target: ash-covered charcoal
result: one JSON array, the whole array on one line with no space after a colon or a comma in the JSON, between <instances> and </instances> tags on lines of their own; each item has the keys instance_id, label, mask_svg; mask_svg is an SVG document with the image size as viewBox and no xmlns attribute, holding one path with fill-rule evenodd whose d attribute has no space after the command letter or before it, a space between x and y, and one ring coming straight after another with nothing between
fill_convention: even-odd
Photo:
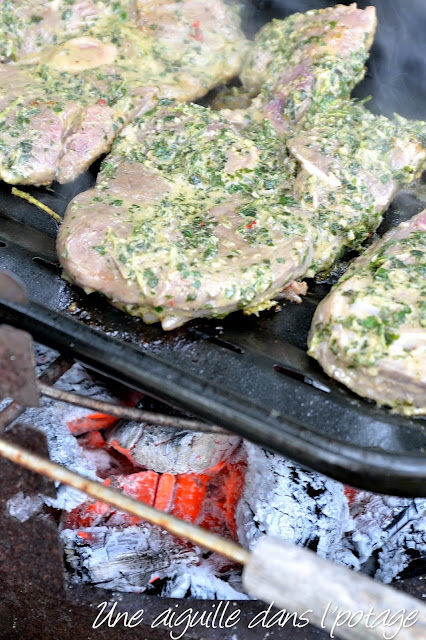
<instances>
[{"instance_id":1,"label":"ash-covered charcoal","mask_svg":"<svg viewBox=\"0 0 426 640\"><path fill-rule=\"evenodd\" d=\"M74 471L92 479L98 479L97 470L97 461L82 448L71 432L72 425L91 415L91 411L61 402L56 401L46 398L42 398L40 407L26 410L19 419L44 433L46 437L51 460L61 464ZM99 381L95 381L81 365L75 363L61 378L57 384L62 388L86 395L95 395L100 398L108 400L114 399L112 395ZM57 508L69 510L82 503L86 499L86 495L62 484L58 489L57 499L46 498L46 503ZM35 348L37 371L39 375L58 357L57 352L35 343Z\"/></svg>"},{"instance_id":2,"label":"ash-covered charcoal","mask_svg":"<svg viewBox=\"0 0 426 640\"><path fill-rule=\"evenodd\" d=\"M181 565L187 566L196 564L200 559L197 550L179 541L171 535L155 526L144 523L123 528L102 526L77 530L65 529L60 533L64 546L66 560L75 573L77 581L88 582L102 588L139 592L144 591L152 579L174 574Z\"/></svg>"},{"instance_id":3,"label":"ash-covered charcoal","mask_svg":"<svg viewBox=\"0 0 426 640\"><path fill-rule=\"evenodd\" d=\"M202 474L159 474L150 469L123 475L111 475L104 481L105 485L122 492L137 500L171 514L186 521L197 524L228 538L236 539L235 509L241 496L245 471L245 461L238 451L231 461L218 465ZM87 498L84 502L76 506L68 513L63 514L63 528L78 529L95 526L122 526L138 523L139 519L124 513L98 500Z\"/></svg>"},{"instance_id":4,"label":"ash-covered charcoal","mask_svg":"<svg viewBox=\"0 0 426 640\"><path fill-rule=\"evenodd\" d=\"M375 578L384 582L389 583L396 578L400 577L403 572L408 569L412 563L416 563L420 560L425 561L426 557L426 501L422 499L417 501L417 508L421 508L423 512L421 517L410 522L399 532L388 540L383 546L378 555L378 568L374 575Z\"/></svg>"},{"instance_id":5,"label":"ash-covered charcoal","mask_svg":"<svg viewBox=\"0 0 426 640\"><path fill-rule=\"evenodd\" d=\"M59 388L66 391L71 391L87 397L94 397L100 400L118 402L117 394L114 393L97 379L90 374L84 367L77 363L75 363L58 381L55 385Z\"/></svg>"},{"instance_id":6,"label":"ash-covered charcoal","mask_svg":"<svg viewBox=\"0 0 426 640\"><path fill-rule=\"evenodd\" d=\"M7 398L2 398L0 401L0 412L4 410L12 401L12 398L6 397Z\"/></svg>"},{"instance_id":7,"label":"ash-covered charcoal","mask_svg":"<svg viewBox=\"0 0 426 640\"><path fill-rule=\"evenodd\" d=\"M373 551L379 548L384 544L388 537L385 529L390 525L396 516L409 504L410 500L408 499L372 494L367 492L359 492L350 506L350 515L353 520L353 524L351 536L351 545L361 564L371 557Z\"/></svg>"},{"instance_id":8,"label":"ash-covered charcoal","mask_svg":"<svg viewBox=\"0 0 426 640\"><path fill-rule=\"evenodd\" d=\"M240 569L232 566L227 559L215 554L205 554L197 549L187 545L157 528L115 509L104 503L88 499L69 513L63 513L61 527L67 561L74 571L76 578L102 587L126 591L142 591L155 579L161 579L164 593L177 595L185 586L185 593L189 591L195 597L238 597ZM236 539L235 508L240 497L244 479L245 459L237 452L228 463L224 463L204 474L158 474L151 470L120 476L111 476L103 483L114 489L119 490L145 503L168 512L184 520L196 523L228 538ZM188 566L196 568L188 573Z\"/></svg>"},{"instance_id":9,"label":"ash-covered charcoal","mask_svg":"<svg viewBox=\"0 0 426 640\"><path fill-rule=\"evenodd\" d=\"M314 549L320 556L332 556L343 534L349 527L349 515L343 485L318 474L303 470L295 464L250 443L245 443L247 454L247 472L242 498L237 508L236 517L239 539L242 544L252 548L263 535L275 535L287 541Z\"/></svg>"},{"instance_id":10,"label":"ash-covered charcoal","mask_svg":"<svg viewBox=\"0 0 426 640\"><path fill-rule=\"evenodd\" d=\"M171 578L166 580L160 594L163 597L179 598L188 597L200 599L235 600L244 600L249 598L243 591L240 578L240 571L234 570L228 578L218 577L215 573L215 569L202 560L201 565L196 566L180 567L179 572Z\"/></svg>"},{"instance_id":11,"label":"ash-covered charcoal","mask_svg":"<svg viewBox=\"0 0 426 640\"><path fill-rule=\"evenodd\" d=\"M55 462L62 464L69 469L93 480L97 479L96 470L87 459L77 441L71 434L66 422L81 414L81 409L43 398L40 408L27 410L19 419L20 422L26 422L30 426L39 430L46 435L50 458ZM85 495L74 489L61 485L56 500L46 499L50 505L60 509L71 509L85 500ZM13 429L13 425L9 428Z\"/></svg>"},{"instance_id":12,"label":"ash-covered charcoal","mask_svg":"<svg viewBox=\"0 0 426 640\"><path fill-rule=\"evenodd\" d=\"M426 501L381 496L345 488L340 484L315 473L302 470L295 464L245 441L240 447L238 437L209 435L210 449L201 447L207 434L194 434L128 422L112 428L107 416L43 398L41 408L26 410L24 419L47 435L51 458L84 475L102 480L104 484L187 521L192 522L251 548L265 534L275 535L293 543L306 546L338 563L369 573L379 580L389 582L410 570L413 562L426 559ZM241 569L217 554L206 554L159 529L61 485L56 500L17 493L8 501L8 515L24 522L47 504L63 510L60 529L67 563L76 581L121 591L146 592L163 596L229 600L246 598L241 585ZM119 401L126 401L120 390L116 395L77 364L60 379L59 387L79 393ZM56 352L36 346L38 370L42 372L57 356ZM137 448L143 458L135 462ZM404 510L414 504L412 511Z\"/></svg>"},{"instance_id":13,"label":"ash-covered charcoal","mask_svg":"<svg viewBox=\"0 0 426 640\"><path fill-rule=\"evenodd\" d=\"M185 473L200 473L212 467L229 458L241 441L238 436L196 433L165 427L130 421L122 421L109 435L108 444L125 455L136 464L160 473L180 474Z\"/></svg>"},{"instance_id":14,"label":"ash-covered charcoal","mask_svg":"<svg viewBox=\"0 0 426 640\"><path fill-rule=\"evenodd\" d=\"M140 471L140 467L134 464L124 456L109 447L102 432L95 430L78 437L78 444L83 450L85 456L96 469L98 477L104 480L115 475L121 475L132 474Z\"/></svg>"},{"instance_id":15,"label":"ash-covered charcoal","mask_svg":"<svg viewBox=\"0 0 426 640\"><path fill-rule=\"evenodd\" d=\"M69 469L76 471L90 477L95 478L96 474L94 469L90 467L77 441L71 434L68 427L67 422L73 419L81 413L81 409L59 402L43 399L39 409L27 409L24 414L20 417L20 422L25 422L43 432L46 436L51 460L64 465Z\"/></svg>"},{"instance_id":16,"label":"ash-covered charcoal","mask_svg":"<svg viewBox=\"0 0 426 640\"><path fill-rule=\"evenodd\" d=\"M384 582L392 582L414 560L426 557L426 500L420 499L413 502L411 499L378 495L363 491L354 492L350 500L349 510L351 519L350 529L342 539L333 557L334 561L367 573ZM416 508L411 508L415 504Z\"/></svg>"}]
</instances>

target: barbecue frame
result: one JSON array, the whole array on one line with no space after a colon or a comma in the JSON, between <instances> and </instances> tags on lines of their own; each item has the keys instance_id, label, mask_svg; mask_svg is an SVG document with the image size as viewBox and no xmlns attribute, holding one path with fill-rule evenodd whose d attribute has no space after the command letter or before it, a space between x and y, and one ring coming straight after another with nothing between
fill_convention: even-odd
<instances>
[{"instance_id":1,"label":"barbecue frame","mask_svg":"<svg viewBox=\"0 0 426 640\"><path fill-rule=\"evenodd\" d=\"M186 412L227 429L317 471L348 484L373 491L406 496L426 495L426 421L396 415L356 396L326 376L304 350L307 333L315 306L331 285L311 283L310 291L302 305L284 302L280 313L269 311L256 318L237 313L220 322L200 320L167 334L156 325L149 326L115 309L97 293L86 296L61 278L55 251L55 229L50 220L33 206L10 195L10 187L1 185L0 193L0 267L18 276L24 284L29 298L28 303L0 300L0 321L28 331L38 340L110 377L134 387ZM424 204L411 194L403 193L394 201L381 231L421 210ZM41 199L65 208L64 189L57 187L53 193L32 189Z\"/></svg>"},{"instance_id":2,"label":"barbecue frame","mask_svg":"<svg viewBox=\"0 0 426 640\"><path fill-rule=\"evenodd\" d=\"M325 375L317 364L306 355L306 339L312 316L319 301L328 291L332 280L320 284L312 282L302 305L283 302L280 314L271 309L257 318L235 313L222 321L199 320L166 334L156 325L149 326L116 310L97 294L87 296L61 279L55 248L56 225L53 220L30 204L11 195L10 187L0 183L0 267L18 276L25 287L30 301L26 304L0 299L0 321L28 330L37 339L113 378L141 390L201 419L214 423L315 470L348 484L373 491L408 496L426 496L426 420L399 416L358 397ZM99 167L99 161L74 184L43 189L25 189L62 216L70 199L93 184ZM379 230L380 234L425 208L426 203L407 191L396 198ZM283 17L292 11L290 3L282 1L253 2L259 10L246 10L245 19L258 27L273 17ZM371 90L371 76L355 92L361 97ZM312 0L312 5L325 6L330 3ZM378 55L373 45L372 59ZM373 99L372 110L379 110Z\"/></svg>"}]
</instances>

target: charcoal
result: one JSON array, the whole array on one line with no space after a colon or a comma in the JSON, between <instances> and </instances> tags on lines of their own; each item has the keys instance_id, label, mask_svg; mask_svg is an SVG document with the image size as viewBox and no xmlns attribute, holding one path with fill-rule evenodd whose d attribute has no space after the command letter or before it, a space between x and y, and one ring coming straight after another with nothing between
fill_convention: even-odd
<instances>
[{"instance_id":1,"label":"charcoal","mask_svg":"<svg viewBox=\"0 0 426 640\"><path fill-rule=\"evenodd\" d=\"M295 464L250 443L245 443L248 459L248 465L245 485L242 498L237 508L236 517L240 542L251 549L264 534L278 536L289 542L310 547L323 557L332 555L344 532L349 526L349 516L347 504L342 485L316 473L303 470Z\"/></svg>"},{"instance_id":2,"label":"charcoal","mask_svg":"<svg viewBox=\"0 0 426 640\"><path fill-rule=\"evenodd\" d=\"M186 566L197 563L199 558L195 550L174 538L169 534L152 525L142 524L125 528L115 527L95 527L77 531L66 529L60 534L64 544L66 560L75 573L84 582L89 582L103 588L139 592L147 587L151 579L174 573L178 567L185 563Z\"/></svg>"},{"instance_id":3,"label":"charcoal","mask_svg":"<svg viewBox=\"0 0 426 640\"><path fill-rule=\"evenodd\" d=\"M218 464L224 460L228 459L241 441L238 436L197 433L166 427L126 421L119 424L111 433L108 440L109 444L121 451L126 450L127 454L135 463L160 473L168 472L173 474L186 473L199 473Z\"/></svg>"}]
</instances>

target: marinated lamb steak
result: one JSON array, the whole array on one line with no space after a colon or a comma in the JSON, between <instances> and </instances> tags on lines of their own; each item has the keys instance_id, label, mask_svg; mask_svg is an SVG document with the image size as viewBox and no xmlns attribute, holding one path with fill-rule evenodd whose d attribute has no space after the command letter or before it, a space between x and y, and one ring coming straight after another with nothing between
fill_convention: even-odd
<instances>
[{"instance_id":1,"label":"marinated lamb steak","mask_svg":"<svg viewBox=\"0 0 426 640\"><path fill-rule=\"evenodd\" d=\"M55 179L61 182L72 181L100 155L108 151L114 139L125 123L146 109L155 95L180 100L193 100L202 96L217 84L227 81L239 72L247 43L239 27L239 17L235 9L219 0L207 4L193 0L96 2L90 0L19 2L3 1L0 6L0 31L3 35L0 51L3 61L0 66L0 178L13 184L48 184Z\"/></svg>"},{"instance_id":2,"label":"marinated lamb steak","mask_svg":"<svg viewBox=\"0 0 426 640\"><path fill-rule=\"evenodd\" d=\"M274 296L293 280L303 275L312 261L316 232L307 215L296 203L289 190L295 164L288 156L285 145L267 119L243 134L217 113L197 105L183 105L163 99L150 113L128 125L117 139L111 154L103 164L95 188L76 197L69 206L58 236L58 253L65 271L72 281L86 289L100 291L117 306L150 322L161 321L163 329L172 329L195 317L221 317L237 309L256 312L273 304Z\"/></svg>"},{"instance_id":3,"label":"marinated lamb steak","mask_svg":"<svg viewBox=\"0 0 426 640\"><path fill-rule=\"evenodd\" d=\"M312 216L318 227L318 236L313 264L306 275L311 276L329 270L346 249L357 247L380 223L382 216L398 189L418 177L426 165L426 124L411 123L397 117L394 121L376 116L349 98L350 92L363 77L369 49L372 43L376 26L375 7L361 10L354 4L294 14L282 21L274 20L261 29L244 65L241 77L245 89L258 94L248 109L239 111L236 118L228 110L225 114L244 125L267 118L287 143L290 152L300 164L294 187L295 198Z\"/></svg>"},{"instance_id":4,"label":"marinated lamb steak","mask_svg":"<svg viewBox=\"0 0 426 640\"><path fill-rule=\"evenodd\" d=\"M317 360L328 374L360 395L374 400L381 405L387 405L406 415L426 415L426 210L386 234L382 239L371 246L362 256L355 260L348 270L318 307L314 316L309 338L309 354Z\"/></svg>"},{"instance_id":5,"label":"marinated lamb steak","mask_svg":"<svg viewBox=\"0 0 426 640\"><path fill-rule=\"evenodd\" d=\"M254 44L249 51L240 77L243 85L248 92L256 96L248 112L251 118L258 119L268 118L283 135L288 135L298 129L302 120L310 114L322 110L337 99L347 99L355 85L364 78L366 62L376 28L376 9L370 6L363 11L353 4L349 6L339 5L324 9L292 14L284 20L274 20L264 26L256 36Z\"/></svg>"},{"instance_id":6,"label":"marinated lamb steak","mask_svg":"<svg viewBox=\"0 0 426 640\"><path fill-rule=\"evenodd\" d=\"M77 197L69 207L57 246L66 274L86 290L100 290L118 306L150 323L160 319L164 328L174 328L193 317L208 316L220 317L236 309L256 312L273 304L274 297L291 283L291 294L300 292L293 280L328 269L347 247L358 245L378 224L397 187L414 179L424 165L423 124L376 117L354 101L331 99L334 90L338 96L348 91L359 76L375 24L374 11L362 12L354 7L298 14L302 36L309 40L303 49L300 33L292 46L301 48L306 63L311 53L316 92L303 118L295 117L286 135L277 118L256 116L262 112L250 106L236 123L206 109L179 106L163 102L124 130L102 170L95 190ZM334 86L330 79L340 46L348 58L343 66L353 68L348 80ZM330 41L323 63L318 53L318 28ZM341 29L331 17L346 16ZM358 51L349 36L353 27ZM343 73L340 62L336 65L338 79ZM271 97L279 84L271 82ZM286 20L279 26L286 34Z\"/></svg>"}]
</instances>

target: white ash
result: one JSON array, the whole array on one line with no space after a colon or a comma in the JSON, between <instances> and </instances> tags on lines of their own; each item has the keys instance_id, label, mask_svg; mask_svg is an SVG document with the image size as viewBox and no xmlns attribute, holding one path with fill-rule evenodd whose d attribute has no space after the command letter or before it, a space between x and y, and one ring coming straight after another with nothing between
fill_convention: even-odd
<instances>
[{"instance_id":1,"label":"white ash","mask_svg":"<svg viewBox=\"0 0 426 640\"><path fill-rule=\"evenodd\" d=\"M236 579L232 572L221 578L216 574L224 564L219 557L216 562L211 558L204 559L202 553L198 548L187 545L155 526L144 523L123 528L119 526L98 526L76 530L64 529L61 533L66 560L73 571L76 581L89 583L102 588L126 592L141 592L148 588L151 580L167 578L160 595L176 598L187 596L203 599L248 599L247 595L242 592L241 580Z\"/></svg>"},{"instance_id":2,"label":"white ash","mask_svg":"<svg viewBox=\"0 0 426 640\"><path fill-rule=\"evenodd\" d=\"M67 561L81 581L88 582L102 588L124 591L140 592L145 590L152 579L175 574L178 568L184 563L186 567L199 561L199 553L156 526L145 523L122 528L102 526L82 529L78 531L66 529L61 532L61 536Z\"/></svg>"},{"instance_id":3,"label":"white ash","mask_svg":"<svg viewBox=\"0 0 426 640\"><path fill-rule=\"evenodd\" d=\"M188 597L200 599L235 600L244 600L249 599L249 596L243 592L241 582L236 589L231 583L216 576L212 567L202 565L200 566L191 566L171 577L166 583L161 592L161 597L180 598Z\"/></svg>"},{"instance_id":4,"label":"white ash","mask_svg":"<svg viewBox=\"0 0 426 640\"><path fill-rule=\"evenodd\" d=\"M36 362L36 373L37 377L41 375L48 367L60 354L56 351L38 343L33 343Z\"/></svg>"},{"instance_id":5,"label":"white ash","mask_svg":"<svg viewBox=\"0 0 426 640\"><path fill-rule=\"evenodd\" d=\"M240 542L251 549L264 534L278 536L289 542L314 548L320 556L329 556L333 554L343 534L349 528L349 515L343 485L318 474L303 470L295 464L277 455L266 451L250 443L245 443L248 463L245 485L242 498L237 508L236 517Z\"/></svg>"},{"instance_id":6,"label":"white ash","mask_svg":"<svg viewBox=\"0 0 426 640\"><path fill-rule=\"evenodd\" d=\"M107 450L99 448L89 449L84 447L83 451L86 459L96 470L98 477L104 479L112 475L123 475L123 468L119 461L113 457Z\"/></svg>"},{"instance_id":7,"label":"white ash","mask_svg":"<svg viewBox=\"0 0 426 640\"><path fill-rule=\"evenodd\" d=\"M113 444L116 440L121 447L130 451L131 458L138 464L160 473L168 472L173 474L188 473L200 473L207 469L215 466L224 460L228 459L242 440L237 436L233 436L190 432L169 427L156 426L130 421L123 422L113 429L109 437L108 442Z\"/></svg>"},{"instance_id":8,"label":"white ash","mask_svg":"<svg viewBox=\"0 0 426 640\"><path fill-rule=\"evenodd\" d=\"M402 526L400 518L395 527L391 527L390 534L382 545L377 556L377 569L374 574L375 579L388 583L397 578L414 561L426 559L426 499L420 498L406 502L410 502L410 509L402 511ZM401 513L401 509L397 509L398 513Z\"/></svg>"},{"instance_id":9,"label":"white ash","mask_svg":"<svg viewBox=\"0 0 426 640\"><path fill-rule=\"evenodd\" d=\"M0 399L0 412L4 410L13 400L14 399L10 398L5 397L7 398Z\"/></svg>"},{"instance_id":10,"label":"white ash","mask_svg":"<svg viewBox=\"0 0 426 640\"><path fill-rule=\"evenodd\" d=\"M426 558L426 518L423 517L418 520L409 524L398 534L390 539L383 547L378 556L378 563L379 567L374 575L375 578L384 582L389 583L400 575L413 561Z\"/></svg>"},{"instance_id":11,"label":"white ash","mask_svg":"<svg viewBox=\"0 0 426 640\"><path fill-rule=\"evenodd\" d=\"M59 402L44 398L41 402L41 408L28 409L19 417L19 422L24 422L42 432L46 436L50 459L56 462L62 464L71 470L91 479L97 479L96 469L87 458L76 440L69 430L66 422L81 416L81 409ZM70 510L83 502L86 498L85 494L65 486L61 485L56 499L46 498L46 503L56 508ZM13 430L13 424L9 428Z\"/></svg>"},{"instance_id":12,"label":"white ash","mask_svg":"<svg viewBox=\"0 0 426 640\"><path fill-rule=\"evenodd\" d=\"M14 518L23 523L41 511L44 503L40 495L27 495L23 492L19 491L8 500L6 504L6 509L9 515Z\"/></svg>"},{"instance_id":13,"label":"white ash","mask_svg":"<svg viewBox=\"0 0 426 640\"><path fill-rule=\"evenodd\" d=\"M376 561L375 577L386 582L396 578L415 558L426 558L426 517L422 516L389 539L386 528L409 501L405 499L380 496L360 491L351 503L349 516L342 485L314 473L301 470L297 465L247 443L248 469L243 497L237 511L239 536L243 544L251 547L265 533L276 535L294 543L317 548L317 552L338 562L358 569L374 554ZM42 406L25 412L24 419L47 435L51 458L88 477L97 478L97 472L105 471L108 461L103 452L88 453L81 448L65 423L89 414L89 410L74 407L65 403L43 399ZM194 551L183 550L171 536L171 556L162 560L162 574L167 578L163 594L178 597L183 593L202 598L236 599L240 586L239 571L231 572L222 580L219 568L209 565ZM102 580L106 588L139 591L146 587L146 579L142 580L143 569L130 570L129 576L117 575L117 565L112 561L120 549L126 555L125 547L131 542L130 553L135 549L134 539L140 537L139 525L137 535L132 532L135 526L124 527L103 527L103 535L116 541L105 546L109 551L90 551L75 531L64 532L71 554L82 567L81 580L88 581L89 574L85 567L89 567L98 581ZM79 365L75 365L61 379L58 386L64 389L105 399L113 399L111 392L95 380ZM87 498L82 494L61 485L57 501L48 499L49 504L69 511ZM22 507L18 493L9 504L9 516L27 517L37 504L28 502L29 496L22 495ZM58 356L54 351L35 345L38 374ZM158 575L157 555L152 554L153 577ZM147 537L142 536L149 550L151 543ZM145 586L138 586L138 578ZM109 558L113 563L107 568Z\"/></svg>"},{"instance_id":14,"label":"white ash","mask_svg":"<svg viewBox=\"0 0 426 640\"><path fill-rule=\"evenodd\" d=\"M77 393L86 397L93 397L105 401L110 401L117 402L117 395L98 380L93 377L81 364L75 363L57 382L55 386L65 391ZM84 411L83 415L93 413L93 410L84 410L80 409L80 411Z\"/></svg>"},{"instance_id":15,"label":"white ash","mask_svg":"<svg viewBox=\"0 0 426 640\"><path fill-rule=\"evenodd\" d=\"M81 448L76 439L70 432L67 422L90 415L93 411L48 398L42 398L40 408L26 410L24 414L19 418L19 422L25 422L44 433L47 439L49 454L52 461L62 464L69 469L91 479L100 479L97 473L97 466L98 458ZM76 363L63 375L57 383L57 387L84 395L95 396L104 400L115 400L114 396L102 384L95 380L80 364ZM46 497L45 502L50 506L69 511L85 501L86 495L65 485L59 485L56 499ZM56 351L34 343L38 375L44 371L59 355Z\"/></svg>"},{"instance_id":16,"label":"white ash","mask_svg":"<svg viewBox=\"0 0 426 640\"><path fill-rule=\"evenodd\" d=\"M350 509L350 515L353 520L351 538L351 545L355 552L361 564L363 563L370 557L374 550L380 548L387 539L386 527L391 523L394 518L403 508L409 504L410 500L408 499L372 494L368 492L359 492L352 503Z\"/></svg>"},{"instance_id":17,"label":"white ash","mask_svg":"<svg viewBox=\"0 0 426 640\"><path fill-rule=\"evenodd\" d=\"M351 524L351 529L342 539L338 548L333 555L333 560L356 570L365 570L379 580L388 583L395 579L414 561L420 558L426 558L426 500L416 499L417 513L412 520L408 519L406 525L390 526L412 501L408 499L373 494L365 491L359 491L355 496L350 506Z\"/></svg>"}]
</instances>

